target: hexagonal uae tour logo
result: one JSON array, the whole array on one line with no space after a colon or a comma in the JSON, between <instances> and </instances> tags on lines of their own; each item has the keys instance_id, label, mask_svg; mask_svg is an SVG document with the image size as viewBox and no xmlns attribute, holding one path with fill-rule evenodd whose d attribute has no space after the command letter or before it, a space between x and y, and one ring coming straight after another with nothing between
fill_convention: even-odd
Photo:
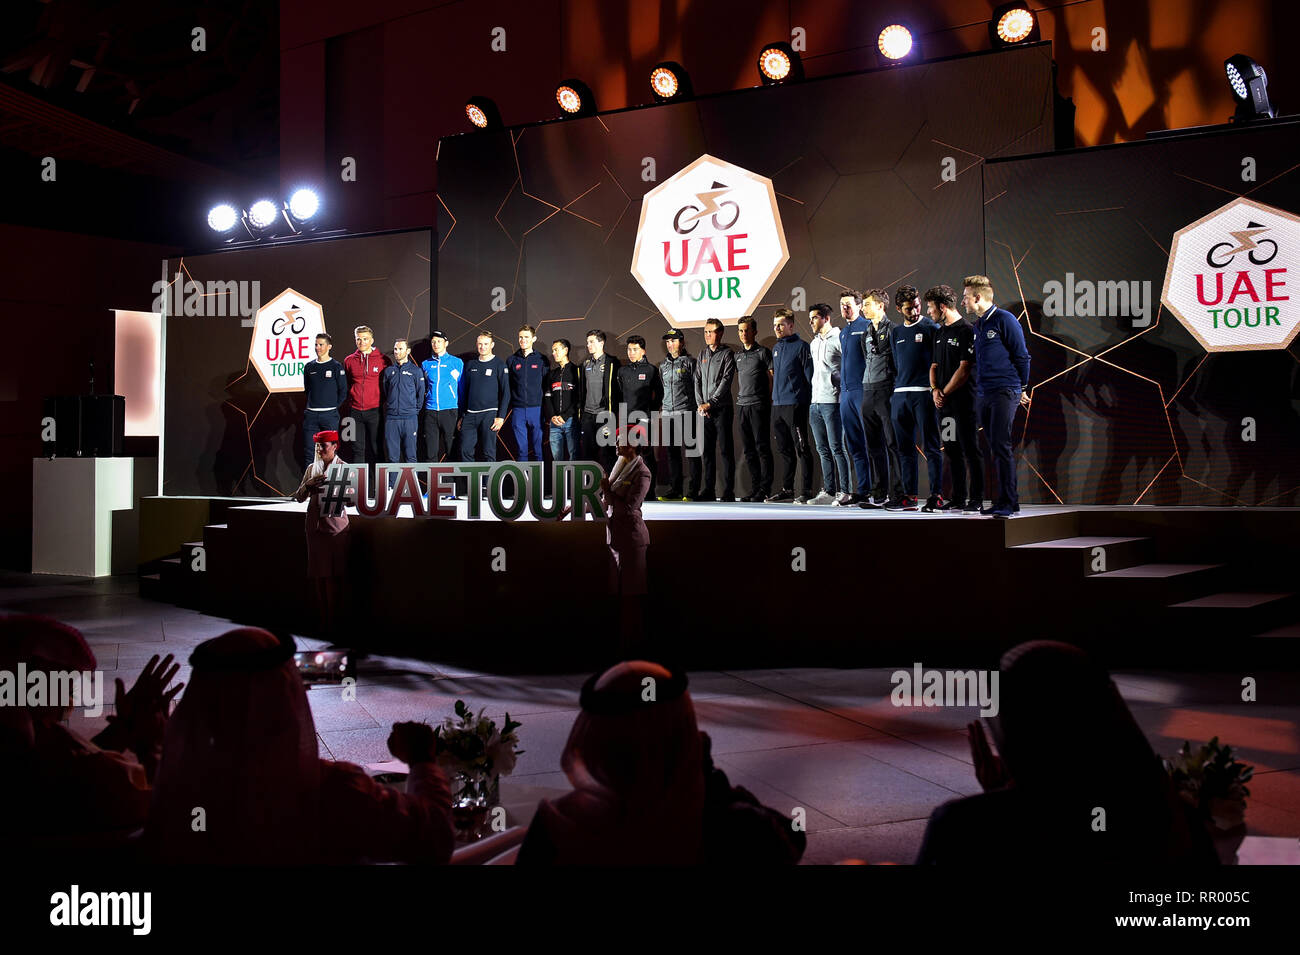
<instances>
[{"instance_id":1,"label":"hexagonal uae tour logo","mask_svg":"<svg viewBox=\"0 0 1300 955\"><path fill-rule=\"evenodd\" d=\"M315 335L326 332L322 306L291 289L285 289L260 308L255 317L249 357L270 393L303 391L304 364L314 358Z\"/></svg>"},{"instance_id":2,"label":"hexagonal uae tour logo","mask_svg":"<svg viewBox=\"0 0 1300 955\"><path fill-rule=\"evenodd\" d=\"M1300 218L1294 214L1240 197L1174 234L1161 300L1208 352L1287 348L1300 330L1300 308L1287 284L1288 272L1300 264Z\"/></svg>"},{"instance_id":3,"label":"hexagonal uae tour logo","mask_svg":"<svg viewBox=\"0 0 1300 955\"><path fill-rule=\"evenodd\" d=\"M731 321L751 314L790 257L771 180L705 154L644 195L631 271L651 300L675 327L701 327L710 316Z\"/></svg>"}]
</instances>

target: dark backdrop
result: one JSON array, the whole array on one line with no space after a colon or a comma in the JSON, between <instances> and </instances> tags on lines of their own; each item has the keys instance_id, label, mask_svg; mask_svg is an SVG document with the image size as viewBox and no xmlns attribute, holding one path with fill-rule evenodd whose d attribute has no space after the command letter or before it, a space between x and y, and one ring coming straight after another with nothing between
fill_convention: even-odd
<instances>
[{"instance_id":1,"label":"dark backdrop","mask_svg":"<svg viewBox=\"0 0 1300 955\"><path fill-rule=\"evenodd\" d=\"M165 400L163 430L163 493L167 495L270 496L293 493L301 476L302 419L306 396L301 392L270 395L248 358L252 329L242 327L240 317L182 317L168 317L165 335ZM428 356L431 238L428 229L405 232L335 239L190 256L168 261L168 274L173 276L181 261L193 281L261 281L261 301L266 302L288 286L322 305L326 329L333 339L333 357L341 360L356 349L352 331L362 323L375 330L375 347L389 354L395 337L409 337L419 361Z\"/></svg>"},{"instance_id":2,"label":"dark backdrop","mask_svg":"<svg viewBox=\"0 0 1300 955\"><path fill-rule=\"evenodd\" d=\"M1000 303L1022 316L1032 357L1033 410L1018 416L1017 434L1024 432L1019 479L1022 500L1043 503L1190 505L1295 505L1300 484L1300 367L1295 342L1290 349L1207 353L1169 310L1161 308L1148 329L1136 328L1130 319L1043 316L1044 283L1065 280L1067 271L1087 281L1150 281L1157 309L1173 233L1240 196L1292 212L1300 209L1300 171L1295 164L1296 125L1227 131L989 164L984 173L988 268ZM1242 182L1243 158L1256 159L1255 181ZM1243 418L1255 419L1255 441L1243 440Z\"/></svg>"}]
</instances>

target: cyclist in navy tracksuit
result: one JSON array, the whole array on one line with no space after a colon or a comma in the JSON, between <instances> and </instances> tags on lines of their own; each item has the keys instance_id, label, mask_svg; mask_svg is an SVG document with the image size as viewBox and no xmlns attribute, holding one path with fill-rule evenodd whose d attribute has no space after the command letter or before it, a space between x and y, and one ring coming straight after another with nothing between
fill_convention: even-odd
<instances>
[{"instance_id":1,"label":"cyclist in navy tracksuit","mask_svg":"<svg viewBox=\"0 0 1300 955\"><path fill-rule=\"evenodd\" d=\"M862 298L855 290L845 290L840 297L840 311L846 325L840 330L841 370L840 415L846 453L852 463L855 477L855 489L842 488L851 496L844 504L858 504L870 500L871 476L866 437L861 412L866 361L863 336L871 329L871 322L861 314Z\"/></svg>"},{"instance_id":2,"label":"cyclist in navy tracksuit","mask_svg":"<svg viewBox=\"0 0 1300 955\"><path fill-rule=\"evenodd\" d=\"M783 464L781 490L765 499L769 503L792 501L797 504L806 504L812 496L812 455L809 440L809 415L812 395L813 363L809 344L801 339L795 331L793 312L787 308L779 308L774 316L774 331L779 338L772 348L773 360L772 419L775 449ZM801 493L796 497L794 490L796 455L801 469Z\"/></svg>"},{"instance_id":3,"label":"cyclist in navy tracksuit","mask_svg":"<svg viewBox=\"0 0 1300 955\"><path fill-rule=\"evenodd\" d=\"M922 315L917 288L905 284L896 291L895 304L904 318L904 324L895 327L891 333L891 346L896 370L891 410L900 463L904 497L894 509L915 509L917 505L919 470L915 438L918 427L926 460L929 482L926 510L933 510L941 504L942 474L943 463L937 417L929 382L938 325Z\"/></svg>"},{"instance_id":4,"label":"cyclist in navy tracksuit","mask_svg":"<svg viewBox=\"0 0 1300 955\"><path fill-rule=\"evenodd\" d=\"M518 459L522 461L542 461L542 425L541 414L544 385L550 363L545 356L533 350L535 330L526 324L518 331L519 348L506 362L509 375L511 396L510 402L512 427L518 453Z\"/></svg>"},{"instance_id":5,"label":"cyclist in navy tracksuit","mask_svg":"<svg viewBox=\"0 0 1300 955\"><path fill-rule=\"evenodd\" d=\"M965 278L962 303L967 313L975 316L975 360L978 418L996 468L997 478L992 507L980 511L998 518L1006 518L1019 511L1016 466L1013 455L1012 428L1016 411L1020 405L1029 406L1028 384L1030 361L1022 330L1016 318L1008 311L992 305L993 290L987 276L973 275Z\"/></svg>"},{"instance_id":6,"label":"cyclist in navy tracksuit","mask_svg":"<svg viewBox=\"0 0 1300 955\"><path fill-rule=\"evenodd\" d=\"M304 416L304 468L313 464L315 453L315 443L313 437L318 431L337 431L340 423L340 407L346 401L348 391L346 371L341 363L330 355L332 340L328 334L323 333L316 335L315 344L316 360L304 364L304 389L306 396L306 410Z\"/></svg>"},{"instance_id":7,"label":"cyclist in navy tracksuit","mask_svg":"<svg viewBox=\"0 0 1300 955\"><path fill-rule=\"evenodd\" d=\"M394 363L384 369L380 377L380 389L385 403L385 422L384 429L388 462L416 462L419 413L425 402L425 380L422 368L409 358L409 347L406 339L397 339L394 344Z\"/></svg>"},{"instance_id":8,"label":"cyclist in navy tracksuit","mask_svg":"<svg viewBox=\"0 0 1300 955\"><path fill-rule=\"evenodd\" d=\"M476 339L477 358L467 363L461 379L462 415L460 424L462 456L465 461L476 461L476 450L482 461L496 461L497 434L503 425L510 406L510 393L505 362L493 354L494 339L490 333L481 332Z\"/></svg>"},{"instance_id":9,"label":"cyclist in navy tracksuit","mask_svg":"<svg viewBox=\"0 0 1300 955\"><path fill-rule=\"evenodd\" d=\"M464 368L463 360L447 351L448 340L442 331L433 331L430 339L433 355L422 363L426 386L425 415L424 429L427 461L437 462L445 458L450 460L459 417L459 390Z\"/></svg>"}]
</instances>

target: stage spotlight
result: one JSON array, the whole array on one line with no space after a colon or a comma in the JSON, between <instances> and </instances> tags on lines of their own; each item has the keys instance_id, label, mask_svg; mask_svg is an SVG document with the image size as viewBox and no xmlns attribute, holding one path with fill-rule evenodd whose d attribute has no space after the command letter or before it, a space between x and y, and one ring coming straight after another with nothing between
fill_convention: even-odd
<instances>
[{"instance_id":1,"label":"stage spotlight","mask_svg":"<svg viewBox=\"0 0 1300 955\"><path fill-rule=\"evenodd\" d=\"M247 217L252 228L261 231L269 229L274 223L279 213L276 205L268 199L262 199L253 203L248 210Z\"/></svg>"},{"instance_id":2,"label":"stage spotlight","mask_svg":"<svg viewBox=\"0 0 1300 955\"><path fill-rule=\"evenodd\" d=\"M239 213L233 206L223 203L212 208L208 213L207 221L210 228L219 233L225 233L231 231L239 221Z\"/></svg>"},{"instance_id":3,"label":"stage spotlight","mask_svg":"<svg viewBox=\"0 0 1300 955\"><path fill-rule=\"evenodd\" d=\"M287 203L288 210L293 219L300 223L304 223L312 218L319 211L320 203L318 195L313 190L306 188L301 188L293 192Z\"/></svg>"},{"instance_id":4,"label":"stage spotlight","mask_svg":"<svg viewBox=\"0 0 1300 955\"><path fill-rule=\"evenodd\" d=\"M919 45L915 31L903 23L892 23L881 29L877 38L877 48L885 65L895 65L905 61L914 62L920 58Z\"/></svg>"},{"instance_id":5,"label":"stage spotlight","mask_svg":"<svg viewBox=\"0 0 1300 955\"><path fill-rule=\"evenodd\" d=\"M465 108L466 116L473 125L481 129L498 129L503 127L499 112L495 104L491 99L484 97L471 97L466 103Z\"/></svg>"},{"instance_id":6,"label":"stage spotlight","mask_svg":"<svg viewBox=\"0 0 1300 955\"><path fill-rule=\"evenodd\" d=\"M1268 81L1264 69L1251 58L1243 54L1237 54L1224 61L1226 74L1237 104L1236 112L1232 118L1232 122L1244 122L1275 117L1276 113L1268 98L1267 89Z\"/></svg>"},{"instance_id":7,"label":"stage spotlight","mask_svg":"<svg viewBox=\"0 0 1300 955\"><path fill-rule=\"evenodd\" d=\"M586 116L593 115L597 112L594 94L586 84L576 79L569 79L562 82L556 89L556 100L563 111L573 116Z\"/></svg>"},{"instance_id":8,"label":"stage spotlight","mask_svg":"<svg viewBox=\"0 0 1300 955\"><path fill-rule=\"evenodd\" d=\"M996 49L1039 40L1041 36L1037 19L1024 0L995 7L989 26L989 32L992 45Z\"/></svg>"},{"instance_id":9,"label":"stage spotlight","mask_svg":"<svg viewBox=\"0 0 1300 955\"><path fill-rule=\"evenodd\" d=\"M773 85L786 82L803 80L804 74L801 59L788 42L779 42L766 45L759 54L758 65L762 85Z\"/></svg>"},{"instance_id":10,"label":"stage spotlight","mask_svg":"<svg viewBox=\"0 0 1300 955\"><path fill-rule=\"evenodd\" d=\"M676 61L665 61L656 65L651 74L650 83L652 91L657 100L661 102L688 98L693 95L690 79L685 70Z\"/></svg>"}]
</instances>

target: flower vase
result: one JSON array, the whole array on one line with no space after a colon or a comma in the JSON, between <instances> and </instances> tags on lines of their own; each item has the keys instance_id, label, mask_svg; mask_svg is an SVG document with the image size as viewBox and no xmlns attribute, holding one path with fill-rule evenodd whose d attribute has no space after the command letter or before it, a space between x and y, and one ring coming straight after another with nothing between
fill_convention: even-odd
<instances>
[{"instance_id":1,"label":"flower vase","mask_svg":"<svg viewBox=\"0 0 1300 955\"><path fill-rule=\"evenodd\" d=\"M470 842L483 838L489 830L489 816L492 808L499 804L499 775L476 770L454 772L451 779L453 820L459 841Z\"/></svg>"}]
</instances>

